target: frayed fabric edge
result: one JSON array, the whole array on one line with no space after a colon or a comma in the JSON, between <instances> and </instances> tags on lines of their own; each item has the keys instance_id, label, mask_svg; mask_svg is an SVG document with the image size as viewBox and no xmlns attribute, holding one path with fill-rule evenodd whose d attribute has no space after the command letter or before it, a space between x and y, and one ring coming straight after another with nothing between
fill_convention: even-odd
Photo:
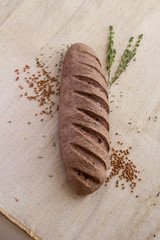
<instances>
[{"instance_id":1,"label":"frayed fabric edge","mask_svg":"<svg viewBox=\"0 0 160 240\"><path fill-rule=\"evenodd\" d=\"M23 224L16 219L10 214L2 208L0 206L0 213L2 214L13 223L23 230L25 232L31 237L35 240L44 240L41 238L31 230Z\"/></svg>"}]
</instances>

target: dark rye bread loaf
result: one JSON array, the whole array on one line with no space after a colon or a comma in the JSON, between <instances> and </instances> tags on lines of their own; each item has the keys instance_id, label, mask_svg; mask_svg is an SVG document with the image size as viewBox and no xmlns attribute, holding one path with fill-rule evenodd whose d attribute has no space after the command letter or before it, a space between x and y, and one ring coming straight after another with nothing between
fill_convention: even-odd
<instances>
[{"instance_id":1,"label":"dark rye bread loaf","mask_svg":"<svg viewBox=\"0 0 160 240\"><path fill-rule=\"evenodd\" d=\"M103 183L106 177L106 171L109 158L109 117L108 94L106 90L106 80L101 70L101 64L94 51L89 47L82 43L78 43L71 46L68 50L65 57L63 65L62 76L60 91L59 118L59 131L61 156L65 169L68 180L78 194L89 194L97 190Z\"/></svg>"}]
</instances>

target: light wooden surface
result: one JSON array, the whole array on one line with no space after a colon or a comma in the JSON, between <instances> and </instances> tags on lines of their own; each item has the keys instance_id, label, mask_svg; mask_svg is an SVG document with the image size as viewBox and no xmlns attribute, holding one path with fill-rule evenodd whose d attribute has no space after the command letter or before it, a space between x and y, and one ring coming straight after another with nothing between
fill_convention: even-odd
<instances>
[{"instance_id":1,"label":"light wooden surface","mask_svg":"<svg viewBox=\"0 0 160 240\"><path fill-rule=\"evenodd\" d=\"M0 208L7 212L42 239L47 240L59 239L68 240L86 240L90 239L97 240L141 240L160 239L160 197L156 196L160 189L160 154L159 150L160 136L159 132L160 126L160 66L160 26L159 22L160 2L156 0L132 0L128 1L112 0L89 0L85 1L63 0L49 0L43 1L37 0L11 1L0 1L0 111L1 115L0 130ZM111 23L115 28L115 45L118 50L116 66L130 36L138 36L141 32L145 35L137 54L136 61L131 64L126 72L122 76L118 85L114 85L111 89L110 99L112 99L111 95L115 95L114 102L110 104L112 112L110 116L111 138L114 146L116 142L115 132L119 132L125 145L133 147L131 154L133 160L141 171L142 182L137 185L136 192L132 195L128 187L123 191L115 187L114 181L93 194L85 197L76 196L66 181L64 172L60 157L57 130L58 114L55 110L53 118L45 117L45 122L41 122L33 115L38 108L37 104L32 104L28 101L19 98L19 91L15 82L14 68L21 68L26 64L32 65L35 59L39 54L43 45L45 54L49 54L49 48L53 46L53 50L62 50L62 44L82 42L94 48L102 63L105 71L106 49L106 44L108 36L108 28ZM52 58L49 64L53 66L53 76L54 74L54 66L59 57ZM132 118L132 125L127 124ZM122 90L123 97L119 98ZM56 141L56 148L52 145ZM157 121L153 121L157 115ZM48 175L53 175L52 179ZM12 123L8 124L9 119ZM28 125L29 120L32 124ZM138 194L139 198L134 197Z\"/></svg>"}]
</instances>

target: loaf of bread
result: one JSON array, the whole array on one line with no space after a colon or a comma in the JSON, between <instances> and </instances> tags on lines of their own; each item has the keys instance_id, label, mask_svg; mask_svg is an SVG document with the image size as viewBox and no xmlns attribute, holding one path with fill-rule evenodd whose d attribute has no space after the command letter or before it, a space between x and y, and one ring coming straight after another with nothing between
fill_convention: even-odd
<instances>
[{"instance_id":1,"label":"loaf of bread","mask_svg":"<svg viewBox=\"0 0 160 240\"><path fill-rule=\"evenodd\" d=\"M60 91L59 116L59 132L61 157L63 162L68 180L77 193L83 195L92 193L102 185L106 177L107 164L109 159L109 111L107 87L106 80L101 69L101 64L94 51L89 47L81 43L76 43L69 48L64 59Z\"/></svg>"}]
</instances>

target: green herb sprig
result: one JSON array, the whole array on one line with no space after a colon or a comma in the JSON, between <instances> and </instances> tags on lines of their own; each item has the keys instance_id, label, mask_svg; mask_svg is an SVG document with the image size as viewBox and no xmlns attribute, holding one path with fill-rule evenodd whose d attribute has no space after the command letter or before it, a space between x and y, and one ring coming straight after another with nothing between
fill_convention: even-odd
<instances>
[{"instance_id":1,"label":"green herb sprig","mask_svg":"<svg viewBox=\"0 0 160 240\"><path fill-rule=\"evenodd\" d=\"M120 76L126 69L130 60L131 60L132 55L132 51L130 49L132 45L132 43L134 39L134 37L131 37L129 40L129 44L127 46L126 50L124 52L120 61L120 63L118 67L114 77L113 76L111 84L113 84Z\"/></svg>"},{"instance_id":2,"label":"green herb sprig","mask_svg":"<svg viewBox=\"0 0 160 240\"><path fill-rule=\"evenodd\" d=\"M126 69L128 66L128 65L135 55L136 55L137 49L139 46L141 39L142 41L143 34L142 34L140 35L139 35L138 39L132 51L131 49L130 49L132 45L132 43L134 39L134 37L131 37L129 40L129 44L128 44L126 49L123 54L119 65L114 77L112 78L111 85L117 80L124 71L126 71Z\"/></svg>"},{"instance_id":3,"label":"green herb sprig","mask_svg":"<svg viewBox=\"0 0 160 240\"><path fill-rule=\"evenodd\" d=\"M110 30L109 43L107 51L107 69L108 77L107 84L109 87L110 78L110 74L112 65L115 60L116 53L116 49L114 49L114 43L113 39L115 31L114 33L113 28L113 26L110 26L109 28Z\"/></svg>"},{"instance_id":4,"label":"green herb sprig","mask_svg":"<svg viewBox=\"0 0 160 240\"><path fill-rule=\"evenodd\" d=\"M117 51L113 48L114 44L113 38L114 34L113 30L113 26L110 26L110 30L109 43L107 53L107 69L108 77L107 86L110 87L120 76L123 72L127 70L128 65L130 62L134 57L136 55L137 49L138 48L143 37L143 34L139 35L138 38L138 39L133 48L131 49L134 38L135 37L131 37L129 40L129 42L126 49L125 50L121 58L120 63L116 71L114 76L110 82L110 77L111 69L112 65L115 60L116 52Z\"/></svg>"}]
</instances>

